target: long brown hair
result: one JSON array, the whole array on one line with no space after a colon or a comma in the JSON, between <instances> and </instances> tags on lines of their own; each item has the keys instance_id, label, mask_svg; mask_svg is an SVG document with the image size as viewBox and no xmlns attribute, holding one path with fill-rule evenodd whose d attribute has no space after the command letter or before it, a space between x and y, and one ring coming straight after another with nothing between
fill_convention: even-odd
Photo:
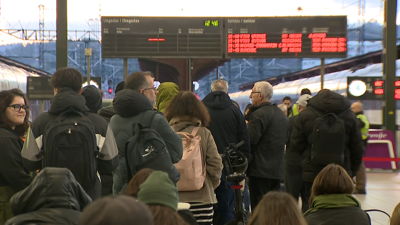
<instances>
[{"instance_id":1,"label":"long brown hair","mask_svg":"<svg viewBox=\"0 0 400 225\"><path fill-rule=\"evenodd\" d=\"M400 223L400 203L398 204L397 204L393 211L392 215L391 216L390 225L399 225Z\"/></svg>"},{"instance_id":2,"label":"long brown hair","mask_svg":"<svg viewBox=\"0 0 400 225\"><path fill-rule=\"evenodd\" d=\"M281 192L271 191L266 194L259 203L254 212L253 217L248 225L307 225L307 224L296 202L293 197L285 192Z\"/></svg>"},{"instance_id":3,"label":"long brown hair","mask_svg":"<svg viewBox=\"0 0 400 225\"><path fill-rule=\"evenodd\" d=\"M143 168L145 169L142 169L137 173L135 175L130 181L128 184L125 194L136 198L139 191L139 187L142 183L146 182L145 181L154 170L147 168Z\"/></svg>"},{"instance_id":4,"label":"long brown hair","mask_svg":"<svg viewBox=\"0 0 400 225\"><path fill-rule=\"evenodd\" d=\"M169 207L160 205L149 205L149 208L153 215L153 224L156 225L160 224L167 225L187 225L187 224L179 214L175 211Z\"/></svg>"},{"instance_id":5,"label":"long brown hair","mask_svg":"<svg viewBox=\"0 0 400 225\"><path fill-rule=\"evenodd\" d=\"M208 110L202 101L198 100L194 93L188 91L184 91L178 93L171 101L167 107L165 116L168 122L174 117L190 116L197 118L201 120L201 126L205 127L209 125L210 120L210 116Z\"/></svg>"},{"instance_id":6,"label":"long brown hair","mask_svg":"<svg viewBox=\"0 0 400 225\"><path fill-rule=\"evenodd\" d=\"M0 94L0 128L12 129L12 125L6 115L6 110L10 105L16 96L21 97L24 99L25 105L28 105L28 101L26 97L22 91L18 89L10 89L12 90L1 91ZM29 119L30 113L29 109L27 109L25 118L23 124L15 126L15 127L14 131L20 136L24 136L29 127Z\"/></svg>"}]
</instances>

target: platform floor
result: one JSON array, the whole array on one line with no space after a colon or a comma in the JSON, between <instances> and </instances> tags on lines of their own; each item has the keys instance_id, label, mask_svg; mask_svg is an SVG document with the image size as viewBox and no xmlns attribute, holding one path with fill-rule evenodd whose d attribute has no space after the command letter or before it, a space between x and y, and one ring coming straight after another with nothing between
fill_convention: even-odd
<instances>
[{"instance_id":1,"label":"platform floor","mask_svg":"<svg viewBox=\"0 0 400 225\"><path fill-rule=\"evenodd\" d=\"M367 195L355 195L360 201L364 210L369 209L379 209L385 211L391 215L395 206L400 202L400 174L393 172L381 172L371 171L367 173ZM369 214L372 220L372 225L389 225L389 218L385 215L381 213L377 212L373 212Z\"/></svg>"}]
</instances>

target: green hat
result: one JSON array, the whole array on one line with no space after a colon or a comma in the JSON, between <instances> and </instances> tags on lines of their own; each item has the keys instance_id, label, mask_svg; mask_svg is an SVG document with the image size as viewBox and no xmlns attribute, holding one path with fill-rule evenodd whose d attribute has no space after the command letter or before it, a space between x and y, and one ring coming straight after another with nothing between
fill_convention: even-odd
<instances>
[{"instance_id":1,"label":"green hat","mask_svg":"<svg viewBox=\"0 0 400 225\"><path fill-rule=\"evenodd\" d=\"M153 171L149 176L139 187L139 191L137 197L138 200L149 205L150 204L162 205L167 206L171 208L177 212L178 199L177 194L177 188L172 182L169 177L167 173L160 171Z\"/></svg>"}]
</instances>

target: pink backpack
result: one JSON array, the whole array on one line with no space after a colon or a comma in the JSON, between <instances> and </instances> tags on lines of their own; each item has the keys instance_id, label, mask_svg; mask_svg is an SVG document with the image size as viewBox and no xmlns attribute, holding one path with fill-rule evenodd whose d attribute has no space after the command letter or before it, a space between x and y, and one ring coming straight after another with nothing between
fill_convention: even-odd
<instances>
[{"instance_id":1,"label":"pink backpack","mask_svg":"<svg viewBox=\"0 0 400 225\"><path fill-rule=\"evenodd\" d=\"M176 132L182 138L183 150L183 157L178 163L174 164L180 173L180 179L177 184L178 191L195 191L200 190L203 186L205 181L206 173L205 164L202 159L201 144L201 137L196 135L200 127L195 127L191 134L184 132Z\"/></svg>"}]
</instances>

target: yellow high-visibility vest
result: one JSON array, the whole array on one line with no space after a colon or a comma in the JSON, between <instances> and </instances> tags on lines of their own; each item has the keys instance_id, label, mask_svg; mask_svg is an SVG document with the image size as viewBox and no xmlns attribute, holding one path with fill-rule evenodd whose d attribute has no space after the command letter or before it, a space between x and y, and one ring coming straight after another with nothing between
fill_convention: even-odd
<instances>
[{"instance_id":1,"label":"yellow high-visibility vest","mask_svg":"<svg viewBox=\"0 0 400 225\"><path fill-rule=\"evenodd\" d=\"M291 117L299 114L298 109L298 105L297 104L293 104L292 107L292 111L290 115L288 116Z\"/></svg>"},{"instance_id":2,"label":"yellow high-visibility vest","mask_svg":"<svg viewBox=\"0 0 400 225\"><path fill-rule=\"evenodd\" d=\"M368 130L370 125L368 120L365 115L361 114L360 114L356 116L358 117L357 118L361 120L363 123L364 121L365 126L362 128L361 129L362 139L364 140L368 138Z\"/></svg>"}]
</instances>

